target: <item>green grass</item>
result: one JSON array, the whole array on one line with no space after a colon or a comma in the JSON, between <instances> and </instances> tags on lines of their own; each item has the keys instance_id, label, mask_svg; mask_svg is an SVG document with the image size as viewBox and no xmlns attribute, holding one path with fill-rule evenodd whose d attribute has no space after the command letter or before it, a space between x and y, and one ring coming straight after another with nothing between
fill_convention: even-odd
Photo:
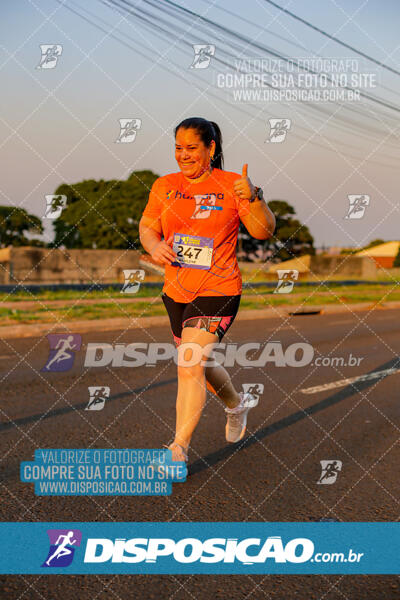
<instances>
[{"instance_id":1,"label":"green grass","mask_svg":"<svg viewBox=\"0 0 400 600\"><path fill-rule=\"evenodd\" d=\"M141 287L136 294L121 294L121 292L110 288L100 291L80 291L74 290L44 291L34 294L23 291L14 294L0 293L0 307L2 302L13 302L17 303L23 301L39 301L43 302L55 300L69 300L84 299L99 300L112 298L117 299L121 298L127 299L157 297L161 295L161 288L149 288ZM339 285L333 280L324 285L318 286L308 286L302 281L296 282L293 293L307 292L307 294L326 292L330 290L334 291L336 294L349 292L358 294L365 291L379 291L385 295L385 290L389 290L391 286L379 286L379 280L369 285L347 286ZM242 292L245 294L272 294L273 288L264 286L255 288L247 288ZM400 289L400 281L393 280L393 286L399 285ZM381 280L392 281L388 278Z\"/></svg>"},{"instance_id":2,"label":"green grass","mask_svg":"<svg viewBox=\"0 0 400 600\"><path fill-rule=\"evenodd\" d=\"M313 293L313 289L308 289L308 293L298 294L271 294L267 296L263 296L247 295L242 298L240 306L247 309L257 309L266 308L269 306L282 306L301 305L305 307L310 306L320 306L337 304L372 303L382 301L383 303L391 301L400 301L400 288L389 293L389 289L381 288L375 291L369 290L349 292L348 288L340 291L334 290L335 294L325 294Z\"/></svg>"},{"instance_id":3,"label":"green grass","mask_svg":"<svg viewBox=\"0 0 400 600\"><path fill-rule=\"evenodd\" d=\"M400 290L400 284L393 283L393 286L389 285L381 286L378 281L375 285L363 285L353 286L339 285L332 282L327 285L308 286L300 282L296 282L292 292L286 296L296 295L300 293L304 293L307 295L314 295L323 293L325 295L335 294L337 295L349 293L358 295L364 293L379 293L383 295L392 288ZM266 294L276 296L284 296L284 294L273 294L273 288L261 286L246 288L243 292L244 294L249 295Z\"/></svg>"},{"instance_id":4,"label":"green grass","mask_svg":"<svg viewBox=\"0 0 400 600\"><path fill-rule=\"evenodd\" d=\"M92 320L167 315L164 306L160 301L153 304L145 301L119 304L118 299L125 296L115 293L116 303L101 303L101 296L95 304L72 306L74 299L80 298L83 294L73 292L73 296L62 299L71 300L71 307L68 303L50 308L43 307L39 304L33 307L19 309L18 304L13 308L0 307L0 325L8 325L22 323L54 323L58 321ZM390 292L390 286L362 286L361 289L343 286L332 287L332 293L326 292L322 294L315 288L306 288L300 284L295 286L293 294L273 294L271 288L260 288L246 291L241 301L241 308L257 310L273 306L283 306L298 305L307 306L360 303L362 302L371 303L377 302L400 301L400 286ZM53 292L50 296L44 295L40 298L42 302L60 298ZM100 292L94 292L86 296L95 299ZM157 295L160 291L151 290L152 294ZM140 294L136 294L135 298L141 298Z\"/></svg>"},{"instance_id":5,"label":"green grass","mask_svg":"<svg viewBox=\"0 0 400 600\"><path fill-rule=\"evenodd\" d=\"M166 315L163 303L152 305L146 302L138 302L132 305L128 304L119 305L114 303L108 304L100 303L78 306L62 306L54 308L16 309L0 308L0 321L1 325L8 325L14 323L53 323L59 321L90 320L112 318L124 318L144 316Z\"/></svg>"},{"instance_id":6,"label":"green grass","mask_svg":"<svg viewBox=\"0 0 400 600\"><path fill-rule=\"evenodd\" d=\"M26 291L19 291L13 294L4 293L0 293L0 303L5 301L9 302L11 301L16 302L30 300L34 301L35 299L42 300L72 300L81 298L94 299L112 298L147 297L157 296L161 292L161 288L147 288L141 287L136 294L123 294L119 291L111 288L107 288L103 290L92 291L72 290L46 291L46 290L33 294Z\"/></svg>"}]
</instances>

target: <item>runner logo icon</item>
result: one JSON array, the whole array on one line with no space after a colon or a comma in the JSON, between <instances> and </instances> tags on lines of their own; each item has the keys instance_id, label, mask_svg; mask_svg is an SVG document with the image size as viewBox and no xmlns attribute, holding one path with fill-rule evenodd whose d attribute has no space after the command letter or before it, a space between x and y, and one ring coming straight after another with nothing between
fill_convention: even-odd
<instances>
[{"instance_id":1,"label":"runner logo icon","mask_svg":"<svg viewBox=\"0 0 400 600\"><path fill-rule=\"evenodd\" d=\"M131 143L135 140L137 132L141 127L142 119L134 118L123 118L119 119L120 129L120 133L116 143Z\"/></svg>"},{"instance_id":2,"label":"runner logo icon","mask_svg":"<svg viewBox=\"0 0 400 600\"><path fill-rule=\"evenodd\" d=\"M299 273L298 270L281 269L277 271L278 277L278 281L277 286L273 292L274 293L290 293L293 289L294 283L298 278Z\"/></svg>"},{"instance_id":3,"label":"runner logo icon","mask_svg":"<svg viewBox=\"0 0 400 600\"><path fill-rule=\"evenodd\" d=\"M361 219L364 215L367 206L369 206L370 200L370 195L348 195L349 205L348 211L344 218L349 219Z\"/></svg>"},{"instance_id":4,"label":"runner logo icon","mask_svg":"<svg viewBox=\"0 0 400 600\"><path fill-rule=\"evenodd\" d=\"M269 138L265 141L268 142L275 143L279 143L283 142L286 138L287 133L290 129L291 125L291 120L286 118L280 119L273 118L268 120L270 129Z\"/></svg>"},{"instance_id":5,"label":"runner logo icon","mask_svg":"<svg viewBox=\"0 0 400 600\"><path fill-rule=\"evenodd\" d=\"M329 485L335 483L337 479L338 474L342 469L342 461L338 460L321 460L320 462L322 471L320 478L317 482L317 484L322 484Z\"/></svg>"},{"instance_id":6,"label":"runner logo icon","mask_svg":"<svg viewBox=\"0 0 400 600\"><path fill-rule=\"evenodd\" d=\"M46 209L45 213L44 218L53 219L57 219L61 214L63 210L67 204L67 195L45 195L46 203Z\"/></svg>"},{"instance_id":7,"label":"runner logo icon","mask_svg":"<svg viewBox=\"0 0 400 600\"><path fill-rule=\"evenodd\" d=\"M195 195L194 197L196 205L195 204L195 209L190 219L205 219L209 217L211 213L211 210L222 210L222 206L217 206L216 203L217 198L216 194L204 194L200 195Z\"/></svg>"},{"instance_id":8,"label":"runner logo icon","mask_svg":"<svg viewBox=\"0 0 400 600\"><path fill-rule=\"evenodd\" d=\"M260 383L243 383L242 386L243 392L244 394L249 393L253 395L257 400L259 400L264 391L264 384Z\"/></svg>"},{"instance_id":9,"label":"runner logo icon","mask_svg":"<svg viewBox=\"0 0 400 600\"><path fill-rule=\"evenodd\" d=\"M211 57L215 55L215 45L209 44L203 45L205 44L193 44L193 49L195 54L190 68L203 69L207 68L210 65Z\"/></svg>"},{"instance_id":10,"label":"runner logo icon","mask_svg":"<svg viewBox=\"0 0 400 600\"><path fill-rule=\"evenodd\" d=\"M70 565L74 557L75 549L80 546L82 538L82 532L79 530L71 530L51 529L46 531L49 538L50 546L47 557L41 567L51 567L55 568L66 567Z\"/></svg>"},{"instance_id":11,"label":"runner logo icon","mask_svg":"<svg viewBox=\"0 0 400 600\"><path fill-rule=\"evenodd\" d=\"M110 388L107 386L89 386L88 389L90 398L88 404L84 410L102 410L104 407L106 398L109 398L110 392Z\"/></svg>"},{"instance_id":12,"label":"runner logo icon","mask_svg":"<svg viewBox=\"0 0 400 600\"><path fill-rule=\"evenodd\" d=\"M125 279L121 293L137 293L139 290L141 282L145 279L145 271L142 269L123 269L123 273Z\"/></svg>"},{"instance_id":13,"label":"runner logo icon","mask_svg":"<svg viewBox=\"0 0 400 600\"><path fill-rule=\"evenodd\" d=\"M61 56L63 48L62 45L56 44L40 44L41 58L39 63L36 68L39 69L51 69L56 67L58 59Z\"/></svg>"},{"instance_id":14,"label":"runner logo icon","mask_svg":"<svg viewBox=\"0 0 400 600\"><path fill-rule=\"evenodd\" d=\"M49 334L47 336L50 347L49 357L41 372L65 372L72 368L76 351L79 351L81 347L81 334Z\"/></svg>"}]
</instances>

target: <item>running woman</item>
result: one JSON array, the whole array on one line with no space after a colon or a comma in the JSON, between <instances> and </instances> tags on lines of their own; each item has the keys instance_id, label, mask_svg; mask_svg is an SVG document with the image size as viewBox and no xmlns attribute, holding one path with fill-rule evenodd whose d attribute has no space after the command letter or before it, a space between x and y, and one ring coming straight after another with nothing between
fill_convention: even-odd
<instances>
[{"instance_id":1,"label":"running woman","mask_svg":"<svg viewBox=\"0 0 400 600\"><path fill-rule=\"evenodd\" d=\"M237 239L240 219L252 237L262 240L269 238L275 230L275 218L263 198L262 190L254 186L247 175L247 163L243 167L241 175L223 170L222 136L217 124L202 118L187 118L175 128L175 155L180 171L159 178L154 182L139 227L141 244L157 264L165 265L165 279L162 298L169 316L172 332L178 351L178 388L176 406L176 429L174 441L169 447L172 451L173 460L187 461L189 444L202 412L206 399L206 387L223 401L227 415L226 440L233 443L241 440L245 434L248 412L259 400L250 394L237 393L223 365L207 366L202 364L211 353L213 347L220 342L236 316L241 299L242 281L236 257ZM201 349L202 359L194 364L181 354L187 344L194 344Z\"/></svg>"}]
</instances>

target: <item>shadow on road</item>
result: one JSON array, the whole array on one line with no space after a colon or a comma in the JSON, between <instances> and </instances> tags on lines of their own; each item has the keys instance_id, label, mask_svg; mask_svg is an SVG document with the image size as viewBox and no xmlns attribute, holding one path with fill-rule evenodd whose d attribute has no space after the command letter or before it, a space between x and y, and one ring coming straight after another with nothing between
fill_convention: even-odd
<instances>
[{"instance_id":1,"label":"shadow on road","mask_svg":"<svg viewBox=\"0 0 400 600\"><path fill-rule=\"evenodd\" d=\"M251 436L235 444L230 444L197 460L188 467L188 474L192 475L204 471L236 453L255 444L259 441L310 416L326 409L377 383L375 379L367 381L354 382L325 399L257 430ZM76 410L84 409L87 405L87 400L77 405L60 408L45 414L37 414L20 418L0 424L0 432L33 422L56 417L67 414ZM107 402L159 388L177 382L176 377L146 386L127 391L108 397ZM368 374L398 366L400 359L396 358L389 361L372 370Z\"/></svg>"},{"instance_id":2,"label":"shadow on road","mask_svg":"<svg viewBox=\"0 0 400 600\"><path fill-rule=\"evenodd\" d=\"M85 409L88 403L88 399L86 401L76 405L67 406L62 408L56 409L45 414L41 414L39 413L25 417L18 418L4 423L0 423L0 432L33 422L56 417L70 413L78 410ZM135 389L110 396L107 400L107 404L112 401L136 394L137 395L144 392L177 382L177 378L174 378L155 383L149 386L143 386Z\"/></svg>"},{"instance_id":3,"label":"shadow on road","mask_svg":"<svg viewBox=\"0 0 400 600\"><path fill-rule=\"evenodd\" d=\"M304 409L298 411L271 424L257 430L249 437L240 442L226 446L197 460L188 467L188 474L191 475L204 471L236 453L255 444L259 441L316 413L324 410L352 396L356 393L366 389L377 382L375 380L354 382L325 399L318 402ZM398 367L400 359L396 358L391 360L369 372L371 373L390 368Z\"/></svg>"}]
</instances>

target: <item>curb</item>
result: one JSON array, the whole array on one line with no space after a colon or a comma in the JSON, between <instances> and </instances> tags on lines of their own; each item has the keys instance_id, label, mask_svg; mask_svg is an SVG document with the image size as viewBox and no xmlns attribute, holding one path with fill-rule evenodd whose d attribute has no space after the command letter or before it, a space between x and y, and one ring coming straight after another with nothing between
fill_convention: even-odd
<instances>
[{"instance_id":1,"label":"curb","mask_svg":"<svg viewBox=\"0 0 400 600\"><path fill-rule=\"evenodd\" d=\"M0 327L0 339L6 339L36 337L44 336L50 333L85 333L93 331L116 331L169 325L169 316L153 316L152 317L128 318L119 318L107 319L100 322L96 319L92 320L71 321L64 324L53 323L13 325ZM286 305L288 306L262 309L240 310L236 318L239 321L243 321L274 318L289 319L298 316L307 314L302 305ZM320 314L350 313L358 311L370 311L400 308L400 301L394 301L381 304L377 303L373 304L367 302L344 305L340 304L313 306L309 308L313 311L320 311ZM297 313L297 315L291 315L288 313Z\"/></svg>"}]
</instances>

